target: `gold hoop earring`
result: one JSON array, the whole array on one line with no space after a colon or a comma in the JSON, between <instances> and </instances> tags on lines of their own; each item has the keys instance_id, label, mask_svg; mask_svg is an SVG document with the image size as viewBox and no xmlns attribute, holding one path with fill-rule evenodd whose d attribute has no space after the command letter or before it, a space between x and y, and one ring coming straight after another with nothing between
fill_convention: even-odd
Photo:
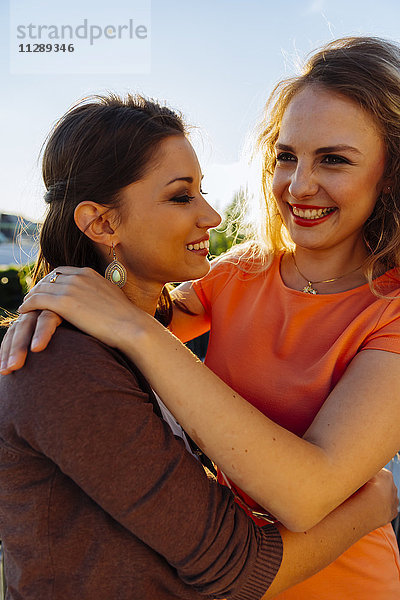
<instances>
[{"instance_id":1,"label":"gold hoop earring","mask_svg":"<svg viewBox=\"0 0 400 600\"><path fill-rule=\"evenodd\" d=\"M113 259L111 263L107 267L105 271L105 277L107 280L121 288L125 285L127 278L127 273L126 269L123 264L118 261L115 251L114 247L114 243L112 243L112 247ZM111 254L111 248L110 251Z\"/></svg>"}]
</instances>

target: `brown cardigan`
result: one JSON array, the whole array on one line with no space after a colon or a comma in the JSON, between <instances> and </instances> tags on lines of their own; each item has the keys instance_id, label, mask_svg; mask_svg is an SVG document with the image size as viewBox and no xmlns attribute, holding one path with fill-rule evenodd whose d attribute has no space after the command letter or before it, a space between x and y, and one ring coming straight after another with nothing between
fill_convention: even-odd
<instances>
[{"instance_id":1,"label":"brown cardigan","mask_svg":"<svg viewBox=\"0 0 400 600\"><path fill-rule=\"evenodd\" d=\"M167 425L157 416L148 384L129 361L116 351L74 329L61 326L46 351L29 355L26 366L14 374L0 378L0 534L4 542L7 580L10 598L45 600L167 600L211 598L229 598L233 600L250 600L260 598L271 583L280 565L282 554L281 537L274 527L257 528L232 499L230 492L207 477L200 463L185 450L182 440L175 438Z\"/></svg>"}]
</instances>

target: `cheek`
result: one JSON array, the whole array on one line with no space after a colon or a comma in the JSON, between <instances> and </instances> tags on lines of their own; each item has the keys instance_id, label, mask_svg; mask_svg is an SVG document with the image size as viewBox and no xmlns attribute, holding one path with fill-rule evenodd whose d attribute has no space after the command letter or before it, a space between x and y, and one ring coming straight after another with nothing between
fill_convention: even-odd
<instances>
[{"instance_id":1,"label":"cheek","mask_svg":"<svg viewBox=\"0 0 400 600\"><path fill-rule=\"evenodd\" d=\"M275 171L272 178L272 182L271 185L272 191L275 197L277 197L278 194L279 196L281 186L279 174Z\"/></svg>"},{"instance_id":2,"label":"cheek","mask_svg":"<svg viewBox=\"0 0 400 600\"><path fill-rule=\"evenodd\" d=\"M380 195L382 190L382 174L380 171L371 169L367 176L363 178L363 181L359 181L359 185L354 190L354 196L357 197L357 195L363 195L364 199L365 212L368 216L371 214Z\"/></svg>"},{"instance_id":3,"label":"cheek","mask_svg":"<svg viewBox=\"0 0 400 600\"><path fill-rule=\"evenodd\" d=\"M384 149L382 148L379 153L378 149L375 154L371 148L370 159L365 167L364 174L364 187L365 191L370 190L371 196L373 196L377 199L381 192L386 165L386 155Z\"/></svg>"},{"instance_id":4,"label":"cheek","mask_svg":"<svg viewBox=\"0 0 400 600\"><path fill-rule=\"evenodd\" d=\"M272 192L275 199L279 207L284 201L282 197L285 189L287 186L286 179L280 174L275 171L274 175L272 179Z\"/></svg>"}]
</instances>

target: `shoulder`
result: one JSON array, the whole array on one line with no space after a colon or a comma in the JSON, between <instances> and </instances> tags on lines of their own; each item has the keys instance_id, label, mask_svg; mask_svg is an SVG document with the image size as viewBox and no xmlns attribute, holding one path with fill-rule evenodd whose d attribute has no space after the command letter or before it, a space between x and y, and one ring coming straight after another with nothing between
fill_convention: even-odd
<instances>
[{"instance_id":1,"label":"shoulder","mask_svg":"<svg viewBox=\"0 0 400 600\"><path fill-rule=\"evenodd\" d=\"M376 314L377 314L379 318L377 322L377 326L390 322L397 321L400 327L400 288L392 286L390 290L381 287L378 291L383 295L376 298L374 302Z\"/></svg>"},{"instance_id":2,"label":"shoulder","mask_svg":"<svg viewBox=\"0 0 400 600\"><path fill-rule=\"evenodd\" d=\"M400 277L397 269L393 269L374 280L370 291L373 295L373 300L371 305L382 320L382 318L400 317Z\"/></svg>"},{"instance_id":3,"label":"shoulder","mask_svg":"<svg viewBox=\"0 0 400 600\"><path fill-rule=\"evenodd\" d=\"M399 282L395 280L391 277L387 278L386 274L375 289L380 295L374 297L372 302L359 314L358 321L363 324L368 333L360 349L369 349L384 350L400 354L400 291Z\"/></svg>"},{"instance_id":4,"label":"shoulder","mask_svg":"<svg viewBox=\"0 0 400 600\"><path fill-rule=\"evenodd\" d=\"M79 364L80 369L89 371L95 369L97 372L102 364L109 366L116 363L129 370L132 366L128 359L117 350L108 346L97 339L88 335L68 324L65 324L58 328L46 350L40 353L30 353L28 357L28 362L34 361L37 368L41 362L53 367L58 363L62 364L63 368L70 367L77 367Z\"/></svg>"},{"instance_id":5,"label":"shoulder","mask_svg":"<svg viewBox=\"0 0 400 600\"><path fill-rule=\"evenodd\" d=\"M156 416L154 399L150 386L143 377L125 357L97 340L76 330L60 327L46 350L39 353L30 353L23 368L9 375L0 377L0 436L16 447L21 448L21 439L26 440L30 447L46 454L45 450L50 442L63 445L63 440L84 440L89 431L99 436L111 428L127 427L139 429Z\"/></svg>"},{"instance_id":6,"label":"shoulder","mask_svg":"<svg viewBox=\"0 0 400 600\"><path fill-rule=\"evenodd\" d=\"M263 248L254 242L247 242L233 247L227 252L212 261L210 271L205 277L192 283L192 287L201 301L207 311L222 291L231 293L233 285L238 293L244 284L251 283L256 286L259 284L259 280L272 271L271 267L281 256L267 253Z\"/></svg>"},{"instance_id":7,"label":"shoulder","mask_svg":"<svg viewBox=\"0 0 400 600\"><path fill-rule=\"evenodd\" d=\"M374 280L372 284L372 288L375 292L376 296L387 300L396 299L400 297L400 268L393 268Z\"/></svg>"},{"instance_id":8,"label":"shoulder","mask_svg":"<svg viewBox=\"0 0 400 600\"><path fill-rule=\"evenodd\" d=\"M211 261L211 266L210 273L202 281L218 277L230 277L248 275L259 275L269 271L270 267L279 259L280 255L276 255L267 252L258 244L254 242L247 242L235 246L225 253Z\"/></svg>"},{"instance_id":9,"label":"shoulder","mask_svg":"<svg viewBox=\"0 0 400 600\"><path fill-rule=\"evenodd\" d=\"M22 392L33 401L44 401L46 397L51 397L53 402L58 398L83 395L83 390L91 390L91 396L97 389L119 389L128 387L131 392L148 394L149 387L146 381L134 365L123 355L116 350L72 327L67 324L58 328L48 346L44 351L36 353L29 352L27 358L25 366L14 373L0 378L0 389L3 394Z\"/></svg>"},{"instance_id":10,"label":"shoulder","mask_svg":"<svg viewBox=\"0 0 400 600\"><path fill-rule=\"evenodd\" d=\"M63 323L60 327L58 327L48 346L43 352L37 353L37 357L45 357L49 359L51 354L51 360L54 361L58 359L61 354L65 360L75 360L84 354L90 356L93 354L100 355L104 353L107 347L96 339L86 334L67 323ZM29 358L33 358L33 354L29 354Z\"/></svg>"}]
</instances>

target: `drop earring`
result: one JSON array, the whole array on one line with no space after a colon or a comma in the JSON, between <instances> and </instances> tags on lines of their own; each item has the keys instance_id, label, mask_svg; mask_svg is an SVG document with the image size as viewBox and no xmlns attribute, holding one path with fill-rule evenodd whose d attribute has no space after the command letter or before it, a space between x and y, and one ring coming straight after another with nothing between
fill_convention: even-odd
<instances>
[{"instance_id":1,"label":"drop earring","mask_svg":"<svg viewBox=\"0 0 400 600\"><path fill-rule=\"evenodd\" d=\"M105 273L105 278L115 285L122 288L125 284L127 279L127 272L125 267L117 259L114 247L114 243L112 243L112 248L110 248L110 254L112 249L113 256L113 260L107 267Z\"/></svg>"}]
</instances>

